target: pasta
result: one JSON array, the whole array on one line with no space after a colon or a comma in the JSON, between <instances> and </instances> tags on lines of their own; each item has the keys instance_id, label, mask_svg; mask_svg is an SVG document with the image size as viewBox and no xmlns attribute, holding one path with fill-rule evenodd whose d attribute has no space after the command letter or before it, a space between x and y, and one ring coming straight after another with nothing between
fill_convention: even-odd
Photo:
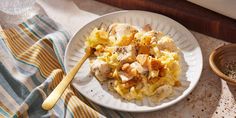
<instances>
[{"instance_id":1,"label":"pasta","mask_svg":"<svg viewBox=\"0 0 236 118\"><path fill-rule=\"evenodd\" d=\"M142 100L145 96L149 97L154 98L155 101L159 102L173 94L173 87L181 86L179 79L180 69L179 60L180 62L180 57L178 53L178 49L172 39L172 38L166 35L159 31L158 32L151 29L151 28L148 24L143 28L138 28L129 24L119 23L115 23L110 25L107 31L103 29L99 29L95 28L87 39L86 44L87 46L95 49L94 55L91 61L91 71L99 81L103 82L108 82L108 88L112 91L116 92L123 98L127 100Z\"/></svg>"}]
</instances>

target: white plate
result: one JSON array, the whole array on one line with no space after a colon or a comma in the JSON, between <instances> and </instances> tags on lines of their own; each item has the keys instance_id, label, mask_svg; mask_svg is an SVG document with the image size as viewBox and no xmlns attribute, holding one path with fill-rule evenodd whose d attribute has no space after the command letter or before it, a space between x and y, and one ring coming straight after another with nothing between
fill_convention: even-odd
<instances>
[{"instance_id":1,"label":"white plate","mask_svg":"<svg viewBox=\"0 0 236 118\"><path fill-rule=\"evenodd\" d=\"M108 91L106 85L101 85L97 80L97 79L90 74L90 67L88 59L83 65L77 74L73 82L73 86L83 95L94 102L98 104L109 108L123 111L136 112L141 112L157 110L167 107L176 103L188 95L194 88L197 84L201 74L203 64L202 59L202 55L201 50L198 43L194 37L185 27L173 20L169 18L159 14L149 12L141 11L134 11L122 11L108 14L94 20L86 25L78 31L70 41L67 47L64 60L65 64L66 71L70 70L75 64L84 54L85 45L84 44L86 38L94 28L99 26L102 22L106 27L115 22L128 23L133 25L142 27L147 24L150 24L154 30L161 31L166 34L171 36L176 44L180 49L180 53L182 57L181 64L181 68L182 70L180 79L181 79L182 86L175 89L175 94L167 99L164 100L160 103L153 103L146 98L142 101L126 101L120 98L116 93Z\"/></svg>"}]
</instances>

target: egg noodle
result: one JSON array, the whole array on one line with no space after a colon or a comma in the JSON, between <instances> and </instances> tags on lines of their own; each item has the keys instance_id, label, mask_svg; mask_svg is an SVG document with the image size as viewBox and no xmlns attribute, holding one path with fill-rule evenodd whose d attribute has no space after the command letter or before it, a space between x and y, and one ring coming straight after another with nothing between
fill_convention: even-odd
<instances>
[{"instance_id":1,"label":"egg noodle","mask_svg":"<svg viewBox=\"0 0 236 118\"><path fill-rule=\"evenodd\" d=\"M180 73L180 67L179 65L180 57L178 53L178 49L172 39L172 38L166 35L159 31L153 31L150 26L151 25L146 25L142 28L138 28L129 24L119 23L115 23L110 25L108 29L100 28L102 29L95 28L88 37L86 42L86 46L93 48L96 50L91 58L91 70L95 77L101 82L107 82L109 90L116 92L123 98L127 100L142 100L144 96L152 98L153 101L159 102L164 99L170 96L174 93L173 90L174 87L181 86L181 84L178 78Z\"/></svg>"}]
</instances>

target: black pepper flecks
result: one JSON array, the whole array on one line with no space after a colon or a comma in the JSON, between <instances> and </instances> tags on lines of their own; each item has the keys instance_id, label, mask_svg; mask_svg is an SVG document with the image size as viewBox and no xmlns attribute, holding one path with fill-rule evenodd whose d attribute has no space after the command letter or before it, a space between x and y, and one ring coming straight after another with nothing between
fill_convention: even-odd
<instances>
[{"instance_id":1,"label":"black pepper flecks","mask_svg":"<svg viewBox=\"0 0 236 118\"><path fill-rule=\"evenodd\" d=\"M232 61L224 64L225 69L223 71L226 75L233 79L236 79L236 61Z\"/></svg>"},{"instance_id":2,"label":"black pepper flecks","mask_svg":"<svg viewBox=\"0 0 236 118\"><path fill-rule=\"evenodd\" d=\"M189 99L191 98L187 98L187 101L191 100Z\"/></svg>"}]
</instances>

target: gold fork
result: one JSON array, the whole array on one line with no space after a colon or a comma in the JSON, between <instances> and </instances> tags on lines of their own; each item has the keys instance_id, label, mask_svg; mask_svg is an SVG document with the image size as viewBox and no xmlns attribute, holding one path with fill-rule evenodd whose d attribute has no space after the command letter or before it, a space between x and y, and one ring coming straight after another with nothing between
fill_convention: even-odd
<instances>
[{"instance_id":1,"label":"gold fork","mask_svg":"<svg viewBox=\"0 0 236 118\"><path fill-rule=\"evenodd\" d=\"M86 47L86 52L85 54L80 61L79 60L76 64L62 80L56 87L52 92L44 101L42 105L42 107L44 110L48 110L52 109L52 108L56 103L65 90L71 82L78 71L87 58L91 55L93 51L92 52L92 48L88 47L87 49Z\"/></svg>"}]
</instances>

